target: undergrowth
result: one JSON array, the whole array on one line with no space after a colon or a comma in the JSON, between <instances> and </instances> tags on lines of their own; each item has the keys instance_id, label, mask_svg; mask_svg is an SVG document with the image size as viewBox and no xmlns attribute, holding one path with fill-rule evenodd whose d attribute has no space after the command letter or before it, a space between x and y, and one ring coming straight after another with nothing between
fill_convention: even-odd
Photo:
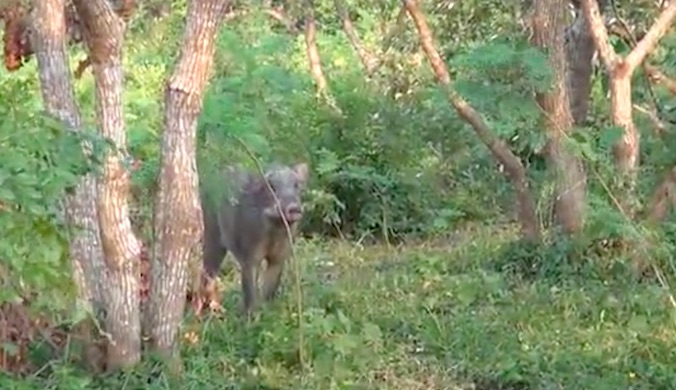
<instances>
[{"instance_id":1,"label":"undergrowth","mask_svg":"<svg viewBox=\"0 0 676 390\"><path fill-rule=\"evenodd\" d=\"M562 265L555 271L533 279L505 268L505 263L517 264L520 258L506 244L514 241L516 232L510 227L475 226L448 239L445 245L361 246L352 243L303 240L296 251L302 277L302 328L299 324L292 266L288 270L281 298L265 307L249 326L236 316L240 301L238 271L223 274L225 315L196 321L187 318L182 330L185 370L177 383L146 363L131 372L95 379L68 364L54 360L27 381L0 378L2 389L88 389L92 388L159 389L173 388L236 389L540 389L647 389L670 388L676 381L672 368L676 364L674 310L669 306L665 290L655 283L627 280L624 273L597 267L595 277L587 277ZM511 260L505 260L505 253L511 253Z\"/></svg>"},{"instance_id":2,"label":"undergrowth","mask_svg":"<svg viewBox=\"0 0 676 390\"><path fill-rule=\"evenodd\" d=\"M214 69L200 118L197 149L201 180L209 181L209 169L228 163L253 164L241 144L246 144L261 161L308 162L312 168L298 250L303 295L295 295L293 267L288 267L283 295L247 327L236 314L240 304L238 272L223 274L225 315L198 322L187 316L181 331L184 372L178 379L168 377L150 361L115 376L93 377L72 361L79 354L71 333L61 328L58 346L43 332L62 324L74 298L60 200L82 173L97 167L82 157L75 139L44 118L35 60L0 80L4 99L0 108L0 178L0 313L18 313L13 321L0 317L0 359L30 357L38 367L28 378L0 376L2 389L418 389L662 389L675 384L674 313L668 280L673 277L674 230L672 214L656 233L619 213L606 186L615 176L609 149L620 133L609 124L607 89L602 76L595 76L591 91L589 123L571 133L571 149L589 169L586 227L579 238L545 237L539 246L519 242L516 227L504 223L513 220L514 192L488 150L450 106L420 54L419 39L410 23L391 41L379 26L394 25L399 11L396 2L357 2L353 21L368 48L384 56L380 71L366 79L330 1L317 1L318 45L333 97L342 114L319 102L308 69L304 39L286 32L263 14L228 21L219 34ZM480 111L494 132L521 158L528 171L543 231L550 232L553 190L541 151L546 142L533 92L548 86L546 56L528 45L519 14L509 2L490 0L449 8L427 3L426 12L458 92ZM153 22L142 14L131 21L124 54L125 86L124 109L129 151L137 167L132 173L132 221L148 244L163 122L162 92L180 46L187 2L174 0L170 14ZM673 162L673 139L643 131L637 197L646 200ZM89 73L73 84L87 133L94 129L94 80ZM674 66L673 33L650 59L668 73ZM44 327L28 323L29 309L51 318ZM19 344L9 332L10 325L29 328ZM81 46L70 48L71 69L83 58ZM674 96L656 90L664 106L673 106ZM636 115L637 128L652 128L646 117ZM29 355L16 348L31 338ZM635 80L637 104L645 89ZM665 111L665 124L674 115Z\"/></svg>"}]
</instances>

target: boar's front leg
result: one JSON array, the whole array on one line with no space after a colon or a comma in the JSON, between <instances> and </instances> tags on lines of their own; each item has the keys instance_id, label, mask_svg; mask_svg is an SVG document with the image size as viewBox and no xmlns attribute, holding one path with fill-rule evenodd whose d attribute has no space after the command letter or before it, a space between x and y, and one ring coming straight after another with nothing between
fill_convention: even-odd
<instances>
[{"instance_id":1,"label":"boar's front leg","mask_svg":"<svg viewBox=\"0 0 676 390\"><path fill-rule=\"evenodd\" d=\"M258 293L257 282L257 269L260 262L253 259L245 259L245 261L240 261L241 275L241 282L243 294L243 308L244 314L248 317L250 317L257 304Z\"/></svg>"},{"instance_id":2,"label":"boar's front leg","mask_svg":"<svg viewBox=\"0 0 676 390\"><path fill-rule=\"evenodd\" d=\"M272 300L276 295L281 283L281 280L285 264L289 254L288 248L284 248L278 252L271 255L267 256L267 267L263 274L263 296L266 301Z\"/></svg>"},{"instance_id":3,"label":"boar's front leg","mask_svg":"<svg viewBox=\"0 0 676 390\"><path fill-rule=\"evenodd\" d=\"M281 260L274 262L268 262L267 268L264 272L263 279L263 296L266 301L269 301L276 297L278 289L281 283L281 278L283 273L284 265L285 261Z\"/></svg>"},{"instance_id":4,"label":"boar's front leg","mask_svg":"<svg viewBox=\"0 0 676 390\"><path fill-rule=\"evenodd\" d=\"M205 303L213 310L217 310L220 305L218 297L218 293L215 279L219 272L222 263L228 251L226 247L221 242L219 228L216 220L209 215L205 215L204 222L203 253L203 266L201 278L201 296L197 299L196 310L196 315L200 314Z\"/></svg>"}]
</instances>

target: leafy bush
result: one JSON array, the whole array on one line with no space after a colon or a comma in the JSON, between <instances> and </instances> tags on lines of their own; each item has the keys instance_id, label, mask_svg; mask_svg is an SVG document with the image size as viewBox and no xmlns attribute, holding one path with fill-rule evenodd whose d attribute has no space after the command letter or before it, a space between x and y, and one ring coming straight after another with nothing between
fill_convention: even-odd
<instances>
[{"instance_id":1,"label":"leafy bush","mask_svg":"<svg viewBox=\"0 0 676 390\"><path fill-rule=\"evenodd\" d=\"M32 303L38 308L54 310L55 314L62 311L70 300L64 293L72 291L70 266L68 262L66 226L61 202L63 194L73 189L81 174L97 169L101 148L105 146L92 134L87 135L94 147L93 160L83 154L79 137L65 129L52 119L43 116L40 110L35 79L18 77L2 86L13 98L0 106L0 144L3 151L0 155L0 236L4 238L0 242L0 303L13 302L21 298L28 298L20 293L27 290L41 292ZM33 93L26 93L26 88L36 88ZM11 275L22 275L19 279ZM53 299L62 295L64 299Z\"/></svg>"},{"instance_id":2,"label":"leafy bush","mask_svg":"<svg viewBox=\"0 0 676 390\"><path fill-rule=\"evenodd\" d=\"M312 168L297 262L292 265L282 300L271 304L251 326L243 325L234 314L240 294L228 292L225 318L198 324L188 318L182 331L186 368L177 386L215 388L472 388L651 388L668 388L676 379L668 368L674 365L669 285L673 277L674 224L669 221L659 228L631 220L615 205L610 148L619 135L608 117L607 85L595 75L588 123L573 132L565 145L585 160L588 175L587 223L582 236L564 240L551 228L538 246L518 242L513 219L514 193L493 157L436 86L410 21L388 32L400 9L394 4L347 1L362 42L383 61L376 72L366 77L344 34L332 2L320 1L317 5L318 43L332 101L319 99L309 73L303 36L287 33L262 11L227 21L218 38L216 64L198 126L198 165L202 185L221 185L214 179L222 165L307 161ZM59 202L83 171L97 168L97 162L83 158L77 139L42 116L34 61L0 82L5 99L0 104L0 254L0 304L33 294L35 307L61 314L72 297L63 215ZM519 20L521 6L492 0L487 2L430 2L425 10L450 68L455 89L482 113L483 118L525 163L543 227L551 226L552 181L541 153L546 140L533 92L547 90L552 77L543 54L529 46ZM125 111L130 155L142 164L133 173L133 219L147 240L159 161L163 87L178 51L187 9L186 1L175 0L170 15L156 20L150 17L155 2L146 2L131 23L125 49ZM91 378L65 356L51 361L38 373L22 381L0 376L1 388L169 388L171 379L149 362L126 373ZM673 164L673 137L655 135L647 118L635 116L642 131L642 164L636 195L639 206ZM94 125L93 80L88 75L74 83L87 130ZM653 60L672 70L674 38L669 36ZM635 79L635 101L651 96L644 85ZM671 107L675 97L657 89L658 104ZM645 260L644 275L631 268L636 258ZM359 244L326 240L331 236L352 238ZM72 48L72 57L81 56L81 48ZM385 242L361 247L366 240ZM237 278L227 280L237 292ZM104 146L92 135L97 149ZM393 249L394 241L408 242ZM667 123L672 113L662 112Z\"/></svg>"}]
</instances>

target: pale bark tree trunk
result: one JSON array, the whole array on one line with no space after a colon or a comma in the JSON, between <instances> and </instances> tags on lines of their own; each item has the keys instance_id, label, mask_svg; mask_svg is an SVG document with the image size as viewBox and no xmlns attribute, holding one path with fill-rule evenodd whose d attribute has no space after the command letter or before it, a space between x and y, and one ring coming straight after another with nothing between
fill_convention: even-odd
<instances>
[{"instance_id":1,"label":"pale bark tree trunk","mask_svg":"<svg viewBox=\"0 0 676 390\"><path fill-rule=\"evenodd\" d=\"M134 365L140 360L141 342L139 303L139 267L140 243L133 233L129 217L128 197L129 191L129 174L122 164L126 156L126 135L122 101L123 79L121 53L125 23L106 0L73 0L83 25L84 40L87 44L95 82L96 110L97 122L103 136L113 142L114 148L106 153L102 176L99 181L97 209L101 228L101 240L108 272L106 331L110 336L107 359L108 369L116 369ZM133 6L133 1L124 1L119 14L126 17Z\"/></svg>"},{"instance_id":2,"label":"pale bark tree trunk","mask_svg":"<svg viewBox=\"0 0 676 390\"><path fill-rule=\"evenodd\" d=\"M196 131L198 118L202 108L203 96L212 67L215 48L215 38L229 4L229 0L193 0L189 2L187 22L180 54L173 74L168 82L165 94L165 112L158 194L155 205L155 219L152 261L151 293L147 324L152 346L166 357L177 359L177 335L184 312L190 256L194 253L203 231L196 165Z\"/></svg>"},{"instance_id":3,"label":"pale bark tree trunk","mask_svg":"<svg viewBox=\"0 0 676 390\"><path fill-rule=\"evenodd\" d=\"M532 23L533 33L533 43L548 53L549 63L554 71L554 87L548 93L537 93L537 100L543 111L545 127L548 134L547 155L548 163L556 178L556 185L554 209L557 221L566 233L571 234L579 232L583 226L586 179L581 160L565 149L565 138L572 128L573 120L569 104L566 74L566 53L564 39L565 16L567 5L559 0L535 0Z\"/></svg>"},{"instance_id":4,"label":"pale bark tree trunk","mask_svg":"<svg viewBox=\"0 0 676 390\"><path fill-rule=\"evenodd\" d=\"M66 33L65 0L44 0L36 2L34 10L33 45L36 52L43 101L47 113L61 121L69 131L81 132L82 119L75 98L66 50L67 37ZM96 180L94 174L90 173L85 175L74 189L74 193L66 195L64 208L70 230L70 256L72 261L75 282L79 297L88 303L97 311L104 307L103 291L105 271L96 206ZM91 145L83 142L83 149L88 155L91 151Z\"/></svg>"},{"instance_id":5,"label":"pale bark tree trunk","mask_svg":"<svg viewBox=\"0 0 676 390\"><path fill-rule=\"evenodd\" d=\"M535 209L535 203L529 185L525 169L521 161L511 151L506 144L493 133L482 118L480 114L452 89L450 75L440 55L434 45L432 33L422 13L419 9L415 0L403 0L403 4L414 23L417 30L422 47L432 67L438 82L446 92L449 99L461 118L471 125L481 140L489 149L498 162L504 166L506 174L517 192L518 216L523 236L528 240L535 241L539 239L540 231Z\"/></svg>"},{"instance_id":6,"label":"pale bark tree trunk","mask_svg":"<svg viewBox=\"0 0 676 390\"><path fill-rule=\"evenodd\" d=\"M304 33L307 53L311 74L316 84L318 94L326 96L328 85L321 63L321 59L316 41L316 25L314 13L314 5L312 1L308 0L305 5L305 29Z\"/></svg>"},{"instance_id":7,"label":"pale bark tree trunk","mask_svg":"<svg viewBox=\"0 0 676 390\"><path fill-rule=\"evenodd\" d=\"M597 0L582 0L581 4L586 18L591 28L591 33L596 47L609 75L611 98L611 113L613 124L624 129L624 134L614 148L614 155L615 163L627 184L633 184L639 163L639 135L632 116L631 78L635 70L644 60L667 31L676 15L676 0L671 0L668 6L664 8L661 14L643 38L629 54L623 58L616 53L610 44L608 34L601 16Z\"/></svg>"},{"instance_id":8,"label":"pale bark tree trunk","mask_svg":"<svg viewBox=\"0 0 676 390\"><path fill-rule=\"evenodd\" d=\"M365 48L351 20L346 6L343 0L333 0L338 14L342 22L343 29L350 43L359 57L362 64L367 74L371 74L377 67L379 62L377 58L367 50Z\"/></svg>"}]
</instances>

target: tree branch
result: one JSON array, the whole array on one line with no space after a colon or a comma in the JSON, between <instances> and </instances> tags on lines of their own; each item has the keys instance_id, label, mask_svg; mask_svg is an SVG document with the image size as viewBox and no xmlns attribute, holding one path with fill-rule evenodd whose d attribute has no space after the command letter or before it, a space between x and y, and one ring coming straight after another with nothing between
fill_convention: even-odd
<instances>
[{"instance_id":1,"label":"tree branch","mask_svg":"<svg viewBox=\"0 0 676 390\"><path fill-rule=\"evenodd\" d=\"M136 0L121 0L117 2L111 1L110 3L104 0L97 4L93 4L94 0L88 7L92 7L89 11L82 10L77 6L78 0L73 0L73 1L81 20L84 16L88 21L90 19L85 16L90 16L97 13L100 14L105 18L110 18L111 14L102 15L110 10L119 16L124 23L127 23L131 17L136 7ZM79 79L93 62L91 49L90 45L90 53L84 60L80 61L74 73L75 79ZM114 17L99 28L108 28L114 23L120 21ZM93 31L90 27L83 24L84 30ZM94 41L87 44L89 45L94 44ZM94 22L92 19L90 22Z\"/></svg>"},{"instance_id":2,"label":"tree branch","mask_svg":"<svg viewBox=\"0 0 676 390\"><path fill-rule=\"evenodd\" d=\"M378 59L365 49L351 20L347 9L344 0L333 0L338 14L342 22L343 28L349 41L357 53L368 75L378 66Z\"/></svg>"},{"instance_id":3,"label":"tree branch","mask_svg":"<svg viewBox=\"0 0 676 390\"><path fill-rule=\"evenodd\" d=\"M72 0L80 17L84 32L84 37L90 50L89 51L90 63L101 63L105 62L112 56L116 56L115 52L119 46L111 37L109 33L115 36L121 35L124 28L123 24L110 4L105 0Z\"/></svg>"},{"instance_id":4,"label":"tree branch","mask_svg":"<svg viewBox=\"0 0 676 390\"><path fill-rule=\"evenodd\" d=\"M431 30L427 24L424 16L418 8L414 0L403 0L405 9L407 10L413 21L418 33L422 48L429 60L438 82L443 85L449 86L451 82L451 79L443 60L434 45L434 41Z\"/></svg>"},{"instance_id":5,"label":"tree branch","mask_svg":"<svg viewBox=\"0 0 676 390\"><path fill-rule=\"evenodd\" d=\"M503 141L496 136L489 128L481 116L471 105L451 89L451 79L445 64L434 45L432 34L423 14L418 8L415 0L402 0L404 6L414 23L418 33L422 47L430 62L439 84L444 88L449 100L461 118L471 125L481 140L489 149L497 161L505 167L505 172L512 183L517 193L518 207L518 217L524 237L528 240L535 241L539 239L540 231L535 210L535 203L529 188L526 172L522 163L512 152Z\"/></svg>"},{"instance_id":6,"label":"tree branch","mask_svg":"<svg viewBox=\"0 0 676 390\"><path fill-rule=\"evenodd\" d=\"M656 83L663 84L669 91L672 95L676 96L676 80L669 77L663 73L656 67L652 65L646 63L644 65L644 69L648 76L651 82Z\"/></svg>"},{"instance_id":7,"label":"tree branch","mask_svg":"<svg viewBox=\"0 0 676 390\"><path fill-rule=\"evenodd\" d=\"M314 10L312 2L308 1L306 5L305 16L305 34L306 50L308 58L310 70L317 87L318 95L324 95L327 93L328 85L321 63L321 59L316 41L316 26L314 14Z\"/></svg>"},{"instance_id":8,"label":"tree branch","mask_svg":"<svg viewBox=\"0 0 676 390\"><path fill-rule=\"evenodd\" d=\"M597 0L582 0L581 4L584 15L590 25L591 34L594 40L595 45L604 64L604 65L608 71L612 70L619 59L610 43L608 33L605 27Z\"/></svg>"},{"instance_id":9,"label":"tree branch","mask_svg":"<svg viewBox=\"0 0 676 390\"><path fill-rule=\"evenodd\" d=\"M289 33L296 34L300 33L294 22L291 18L287 17L283 10L282 6L275 8L269 8L264 10L264 14L265 13L285 26Z\"/></svg>"},{"instance_id":10,"label":"tree branch","mask_svg":"<svg viewBox=\"0 0 676 390\"><path fill-rule=\"evenodd\" d=\"M626 56L626 62L629 72L633 71L636 67L640 65L657 43L665 34L671 25L676 15L676 0L671 0L668 6L662 12L650 29L631 52Z\"/></svg>"}]
</instances>

